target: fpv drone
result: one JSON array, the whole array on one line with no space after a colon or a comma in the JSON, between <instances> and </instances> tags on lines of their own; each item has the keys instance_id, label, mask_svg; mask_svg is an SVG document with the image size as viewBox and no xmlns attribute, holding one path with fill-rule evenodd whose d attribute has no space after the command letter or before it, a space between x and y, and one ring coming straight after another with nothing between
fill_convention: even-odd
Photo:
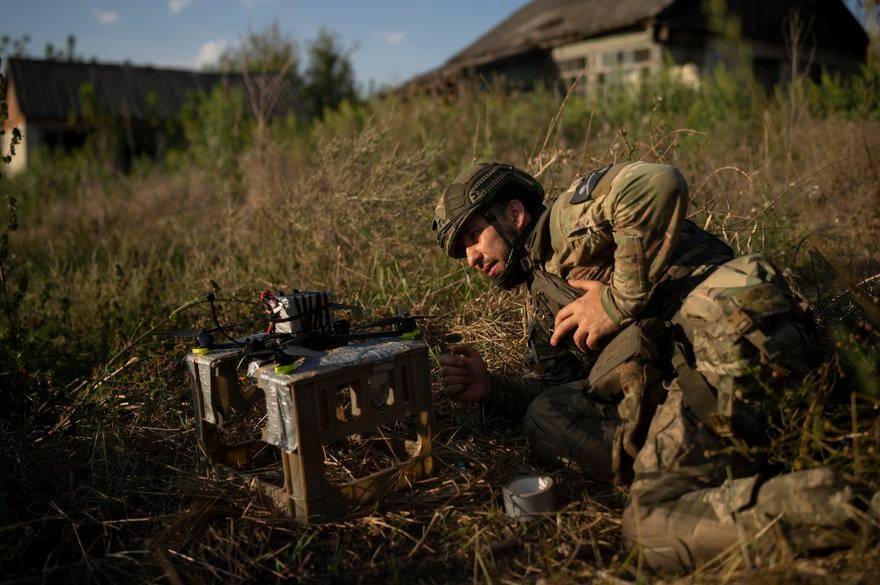
<instances>
[{"instance_id":1,"label":"fpv drone","mask_svg":"<svg viewBox=\"0 0 880 585\"><path fill-rule=\"evenodd\" d=\"M251 358L271 358L280 365L290 363L298 358L318 356L323 351L358 341L380 338L414 338L419 334L417 320L426 318L422 316L414 316L400 308L393 316L353 327L348 320L335 318L332 310L350 308L331 301L332 293L328 291L295 291L291 293L266 291L260 294L259 299L267 316L268 326L264 332L236 338L218 321L214 293L209 293L207 298L215 327L201 330L188 329L158 333L158 337L192 339L196 341L198 349L205 351L226 350L244 350ZM224 340L218 341L218 332Z\"/></svg>"}]
</instances>

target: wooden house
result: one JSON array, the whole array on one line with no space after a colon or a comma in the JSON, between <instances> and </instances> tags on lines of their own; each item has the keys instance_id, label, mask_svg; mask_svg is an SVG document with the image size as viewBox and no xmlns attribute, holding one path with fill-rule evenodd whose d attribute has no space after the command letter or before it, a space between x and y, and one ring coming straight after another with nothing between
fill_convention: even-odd
<instances>
[{"instance_id":1,"label":"wooden house","mask_svg":"<svg viewBox=\"0 0 880 585\"><path fill-rule=\"evenodd\" d=\"M122 135L122 151L117 156L123 162L135 155L155 153L168 138L169 121L177 117L186 101L192 94L209 92L219 84L241 87L247 97L244 76L115 64L11 58L4 71L8 81L7 92L9 118L3 127L7 131L16 126L22 133L22 140L7 172L13 174L25 168L30 157L42 147L70 149L82 145L95 120L89 120L88 109L99 109L101 118L118 126ZM297 101L294 88L280 84L269 115L284 115L297 112ZM8 131L3 137L2 152L7 152L10 135ZM85 96L92 103L82 103Z\"/></svg>"},{"instance_id":2,"label":"wooden house","mask_svg":"<svg viewBox=\"0 0 880 585\"><path fill-rule=\"evenodd\" d=\"M730 0L713 3L726 11L712 18L708 0L532 0L448 60L442 66L410 81L406 86L417 88L440 86L460 77L501 78L511 88L528 89L539 83L565 86L579 78L578 93L583 93L614 78L634 79L643 73L657 72L666 63L679 71L685 80L695 83L719 64L746 57L758 80L769 87L790 77L792 66L815 75L823 68L834 71L854 72L864 60L868 42L866 31L841 0ZM724 28L735 32L736 39L722 32Z\"/></svg>"}]
</instances>

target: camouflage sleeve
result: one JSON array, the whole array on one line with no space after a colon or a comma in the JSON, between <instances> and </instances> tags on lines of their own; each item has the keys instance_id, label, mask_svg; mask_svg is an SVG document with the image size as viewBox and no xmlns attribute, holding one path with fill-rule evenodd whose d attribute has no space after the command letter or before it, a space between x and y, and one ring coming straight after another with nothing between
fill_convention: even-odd
<instances>
[{"instance_id":1,"label":"camouflage sleeve","mask_svg":"<svg viewBox=\"0 0 880 585\"><path fill-rule=\"evenodd\" d=\"M588 377L591 356L577 353L566 346L552 347L549 342L550 337L545 327L538 320L532 320L529 325L528 342L528 353L525 360L526 365L536 376L511 378L490 373L492 392L489 399L485 404L490 412L512 419L521 418L530 404L537 396L551 387Z\"/></svg>"},{"instance_id":2,"label":"camouflage sleeve","mask_svg":"<svg viewBox=\"0 0 880 585\"><path fill-rule=\"evenodd\" d=\"M633 163L625 168L614 180L609 196L604 203L606 217L610 217L615 244L614 263L611 285L602 291L602 304L611 319L620 325L626 325L635 320L646 305L671 255L687 211L687 185L679 171L672 166L644 163Z\"/></svg>"},{"instance_id":3,"label":"camouflage sleeve","mask_svg":"<svg viewBox=\"0 0 880 585\"><path fill-rule=\"evenodd\" d=\"M548 388L539 379L526 377L512 378L490 373L490 381L492 389L489 399L485 401L484 405L490 413L511 419L518 419L523 417L530 403Z\"/></svg>"}]
</instances>

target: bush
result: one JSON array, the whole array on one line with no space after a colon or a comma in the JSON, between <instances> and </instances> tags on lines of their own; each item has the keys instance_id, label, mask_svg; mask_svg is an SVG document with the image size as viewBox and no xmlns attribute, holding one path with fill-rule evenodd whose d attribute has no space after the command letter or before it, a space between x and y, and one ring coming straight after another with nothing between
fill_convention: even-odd
<instances>
[{"instance_id":1,"label":"bush","mask_svg":"<svg viewBox=\"0 0 880 585\"><path fill-rule=\"evenodd\" d=\"M243 91L238 88L229 88L222 86L215 87L209 95L199 94L192 95L184 107L180 118L186 143L185 157L218 179L218 184L229 184L237 187L240 176L239 158L247 149L252 137L252 119L246 109Z\"/></svg>"}]
</instances>

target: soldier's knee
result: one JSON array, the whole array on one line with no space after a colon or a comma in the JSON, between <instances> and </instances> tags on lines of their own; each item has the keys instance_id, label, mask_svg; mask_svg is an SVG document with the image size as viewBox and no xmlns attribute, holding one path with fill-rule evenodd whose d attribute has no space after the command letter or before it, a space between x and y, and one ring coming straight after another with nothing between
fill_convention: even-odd
<instances>
[{"instance_id":1,"label":"soldier's knee","mask_svg":"<svg viewBox=\"0 0 880 585\"><path fill-rule=\"evenodd\" d=\"M639 544L637 525L633 503L629 502L623 512L622 519L621 529L624 536L629 542L632 547Z\"/></svg>"},{"instance_id":2,"label":"soldier's knee","mask_svg":"<svg viewBox=\"0 0 880 585\"><path fill-rule=\"evenodd\" d=\"M656 514L640 514L638 506L631 500L623 512L621 529L630 546L639 548L649 566L656 570L677 571L692 568L693 564L689 554L680 547L674 535L669 534L669 527L657 522Z\"/></svg>"},{"instance_id":3,"label":"soldier's knee","mask_svg":"<svg viewBox=\"0 0 880 585\"><path fill-rule=\"evenodd\" d=\"M564 457L566 449L561 439L561 430L556 423L558 416L554 416L553 411L554 406L548 397L540 394L528 407L524 420L524 430L527 442L531 450L543 464L552 467L558 467Z\"/></svg>"},{"instance_id":4,"label":"soldier's knee","mask_svg":"<svg viewBox=\"0 0 880 585\"><path fill-rule=\"evenodd\" d=\"M691 571L699 565L715 557L735 543L738 535L734 523L722 524L717 518L711 505L699 500L678 504L674 501L659 502L646 506L639 506L637 500L633 498L624 511L622 522L622 532L632 546L638 546L648 565L654 569L674 572Z\"/></svg>"}]
</instances>

